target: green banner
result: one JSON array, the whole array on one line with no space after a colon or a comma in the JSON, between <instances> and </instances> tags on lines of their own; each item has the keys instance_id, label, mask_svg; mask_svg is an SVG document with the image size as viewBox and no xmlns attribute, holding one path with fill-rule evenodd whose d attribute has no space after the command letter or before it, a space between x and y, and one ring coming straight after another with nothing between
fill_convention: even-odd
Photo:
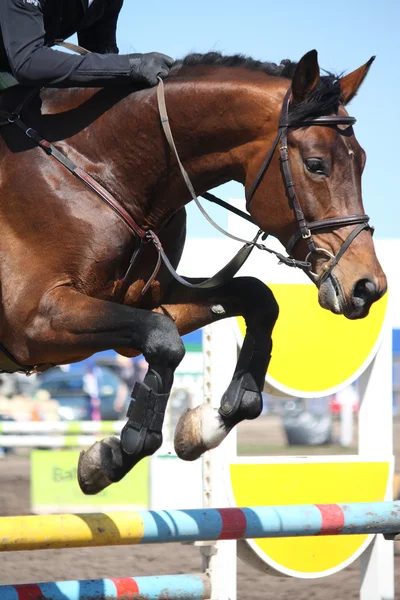
<instances>
[{"instance_id":1,"label":"green banner","mask_svg":"<svg viewBox=\"0 0 400 600\"><path fill-rule=\"evenodd\" d=\"M149 464L148 459L141 460L130 473L120 482L112 485L95 496L87 496L82 493L77 482L77 467L79 455L79 451L65 450L56 451L38 450L31 452L31 507L33 512L41 514L67 512L88 512L120 510L134 510L145 509L149 507Z\"/></svg>"}]
</instances>

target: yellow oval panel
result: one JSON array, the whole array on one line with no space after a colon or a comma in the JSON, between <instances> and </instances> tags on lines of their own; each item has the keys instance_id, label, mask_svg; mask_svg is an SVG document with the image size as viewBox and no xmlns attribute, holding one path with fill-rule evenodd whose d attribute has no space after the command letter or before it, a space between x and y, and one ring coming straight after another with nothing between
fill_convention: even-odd
<instances>
[{"instance_id":1,"label":"yellow oval panel","mask_svg":"<svg viewBox=\"0 0 400 600\"><path fill-rule=\"evenodd\" d=\"M364 461L355 456L351 457L324 457L317 458L279 458L267 463L265 458L238 459L230 466L231 504L238 507L304 504L325 504L384 501L393 468L391 461ZM332 574L347 566L357 558L368 544L372 537L367 535L333 536L250 540L249 542L255 554L274 570L286 575L307 578L314 578Z\"/></svg>"},{"instance_id":2,"label":"yellow oval panel","mask_svg":"<svg viewBox=\"0 0 400 600\"><path fill-rule=\"evenodd\" d=\"M366 318L358 320L349 320L340 315L335 315L319 306L316 286L307 284L269 284L279 305L280 313L273 334L273 352L266 379L271 386L281 392L302 397L323 396L334 392L355 380L365 370L377 351L387 306L388 294L372 305L370 313ZM242 339L245 332L245 321L241 317L238 321Z\"/></svg>"}]
</instances>

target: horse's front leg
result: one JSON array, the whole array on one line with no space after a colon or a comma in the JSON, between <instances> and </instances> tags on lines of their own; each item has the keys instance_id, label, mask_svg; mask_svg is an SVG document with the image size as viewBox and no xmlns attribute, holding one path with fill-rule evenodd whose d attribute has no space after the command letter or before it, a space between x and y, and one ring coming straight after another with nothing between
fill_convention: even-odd
<instances>
[{"instance_id":1,"label":"horse's front leg","mask_svg":"<svg viewBox=\"0 0 400 600\"><path fill-rule=\"evenodd\" d=\"M128 419L120 438L110 437L95 444L80 456L78 468L78 479L82 491L87 494L97 493L112 483L120 480L143 458L154 453L162 445L162 428L167 402L173 381L174 372L186 352L174 321L164 315L85 296L63 285L43 296L38 310L27 327L25 349L15 348L15 355L20 361L30 364L51 363L60 364L82 359L96 352L113 348L125 349L129 352L143 353L149 365L148 371L142 383L136 385L133 391L134 400L128 410Z\"/></svg>"},{"instance_id":2,"label":"horse's front leg","mask_svg":"<svg viewBox=\"0 0 400 600\"><path fill-rule=\"evenodd\" d=\"M222 398L218 411L205 403L194 409L188 409L181 417L175 432L175 449L179 457L185 460L195 460L204 452L219 445L233 427L244 419L253 419L260 415L262 408L262 392L266 373L270 359L272 345L271 334L278 315L278 306L270 289L257 279L248 277L239 277L229 283L214 290L189 290L174 286L162 308L175 320L179 333L183 334L226 317L243 316L246 323L246 333L232 380Z\"/></svg>"}]
</instances>

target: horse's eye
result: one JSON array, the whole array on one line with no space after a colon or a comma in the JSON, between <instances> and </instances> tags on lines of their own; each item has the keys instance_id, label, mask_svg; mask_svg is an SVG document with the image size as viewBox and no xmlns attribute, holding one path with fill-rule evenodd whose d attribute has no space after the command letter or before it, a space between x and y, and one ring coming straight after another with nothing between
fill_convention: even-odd
<instances>
[{"instance_id":1,"label":"horse's eye","mask_svg":"<svg viewBox=\"0 0 400 600\"><path fill-rule=\"evenodd\" d=\"M322 159L318 158L310 158L305 161L305 165L308 171L315 174L322 175L328 175L328 168L326 163L327 162Z\"/></svg>"}]
</instances>

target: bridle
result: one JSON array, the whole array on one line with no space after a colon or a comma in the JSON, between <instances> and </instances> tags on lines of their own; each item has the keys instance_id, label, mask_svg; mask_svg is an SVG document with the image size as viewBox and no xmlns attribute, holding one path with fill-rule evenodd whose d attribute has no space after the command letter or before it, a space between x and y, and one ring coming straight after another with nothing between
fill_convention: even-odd
<instances>
[{"instance_id":1,"label":"bridle","mask_svg":"<svg viewBox=\"0 0 400 600\"><path fill-rule=\"evenodd\" d=\"M294 212L295 218L299 228L291 237L286 245L286 250L289 256L292 257L293 249L301 238L307 243L308 253L304 262L309 265L300 264L301 268L307 272L318 286L325 281L355 238L364 230L369 230L373 233L373 229L369 224L369 216L364 214L330 218L309 222L306 219L297 195L290 165L290 157L288 147L288 127L353 125L356 121L355 117L340 115L310 117L300 121L290 122L288 118L291 90L290 86L283 101L277 134L269 151L247 195L246 208L249 212L252 199L268 168L275 151L280 142L279 149L283 181L290 206ZM358 225L344 242L335 256L327 249L317 246L312 236L312 232L335 229L352 225ZM322 274L312 273L309 259L314 253L327 255L331 260L324 265Z\"/></svg>"}]
</instances>

